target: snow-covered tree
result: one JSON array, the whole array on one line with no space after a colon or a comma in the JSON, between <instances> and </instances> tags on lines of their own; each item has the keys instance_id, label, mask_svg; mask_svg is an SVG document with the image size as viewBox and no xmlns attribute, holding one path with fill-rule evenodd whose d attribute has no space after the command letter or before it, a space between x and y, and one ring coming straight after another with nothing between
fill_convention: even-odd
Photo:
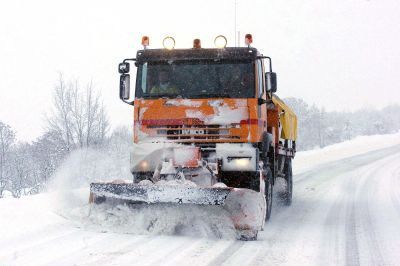
<instances>
[{"instance_id":1,"label":"snow-covered tree","mask_svg":"<svg viewBox=\"0 0 400 266\"><path fill-rule=\"evenodd\" d=\"M109 130L109 123L106 111L101 99L101 95L95 91L92 83L90 83L83 89L79 84L77 80L73 82L65 82L61 74L57 83L54 88L53 101L53 108L52 113L47 117L48 131L57 132L61 137L62 143L66 150L70 151L76 148L88 147L94 145L98 145L103 143Z\"/></svg>"},{"instance_id":2,"label":"snow-covered tree","mask_svg":"<svg viewBox=\"0 0 400 266\"><path fill-rule=\"evenodd\" d=\"M11 167L10 169L10 151L12 146L15 142L15 133L11 128L10 126L0 121L0 198L2 195L2 193L5 188L6 187L9 180Z\"/></svg>"},{"instance_id":3,"label":"snow-covered tree","mask_svg":"<svg viewBox=\"0 0 400 266\"><path fill-rule=\"evenodd\" d=\"M307 150L316 147L321 147L353 138L353 137L361 135L384 134L397 132L400 128L400 105L392 105L379 110L372 108L365 108L352 112L338 112L340 111L328 112L323 108L319 108L314 105L310 106L301 99L293 98L287 98L283 100L294 110L298 118L298 135L297 146L298 150Z\"/></svg>"}]
</instances>

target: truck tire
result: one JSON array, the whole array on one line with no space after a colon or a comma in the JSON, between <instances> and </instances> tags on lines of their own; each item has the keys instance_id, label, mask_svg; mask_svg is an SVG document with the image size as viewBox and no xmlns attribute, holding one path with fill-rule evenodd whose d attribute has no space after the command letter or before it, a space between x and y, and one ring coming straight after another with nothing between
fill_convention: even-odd
<instances>
[{"instance_id":1,"label":"truck tire","mask_svg":"<svg viewBox=\"0 0 400 266\"><path fill-rule=\"evenodd\" d=\"M223 183L229 187L244 188L250 189L255 191L258 192L260 191L260 176L258 171L246 171L240 172L236 171L232 172L224 171L220 171L219 173L219 177L218 182L222 182Z\"/></svg>"},{"instance_id":2,"label":"truck tire","mask_svg":"<svg viewBox=\"0 0 400 266\"><path fill-rule=\"evenodd\" d=\"M293 186L292 164L292 163L290 158L288 158L286 164L285 171L285 175L286 187L282 197L284 205L289 206L290 206L292 202Z\"/></svg>"},{"instance_id":3,"label":"truck tire","mask_svg":"<svg viewBox=\"0 0 400 266\"><path fill-rule=\"evenodd\" d=\"M238 233L238 240L245 241L253 241L257 240L258 232L257 230L240 230L236 233Z\"/></svg>"},{"instance_id":4,"label":"truck tire","mask_svg":"<svg viewBox=\"0 0 400 266\"><path fill-rule=\"evenodd\" d=\"M270 219L272 210L273 189L273 180L272 173L269 167L267 167L266 172L265 191L266 208L266 212L265 219L267 221Z\"/></svg>"},{"instance_id":5,"label":"truck tire","mask_svg":"<svg viewBox=\"0 0 400 266\"><path fill-rule=\"evenodd\" d=\"M133 183L138 183L143 180L148 180L152 177L152 173L150 172L135 172L137 173L132 173L133 181Z\"/></svg>"}]
</instances>

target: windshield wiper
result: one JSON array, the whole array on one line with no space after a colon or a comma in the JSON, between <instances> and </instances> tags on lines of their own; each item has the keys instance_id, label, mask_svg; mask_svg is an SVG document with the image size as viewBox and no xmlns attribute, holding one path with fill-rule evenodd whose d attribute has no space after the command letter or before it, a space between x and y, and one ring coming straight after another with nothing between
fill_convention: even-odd
<instances>
[{"instance_id":1,"label":"windshield wiper","mask_svg":"<svg viewBox=\"0 0 400 266\"><path fill-rule=\"evenodd\" d=\"M174 94L158 93L144 93L143 96L145 98L176 98L181 97L181 98L183 97L179 94Z\"/></svg>"},{"instance_id":2,"label":"windshield wiper","mask_svg":"<svg viewBox=\"0 0 400 266\"><path fill-rule=\"evenodd\" d=\"M229 94L227 93L220 92L218 93L208 93L192 95L191 94L190 98L198 98L196 97L203 98L231 98Z\"/></svg>"}]
</instances>

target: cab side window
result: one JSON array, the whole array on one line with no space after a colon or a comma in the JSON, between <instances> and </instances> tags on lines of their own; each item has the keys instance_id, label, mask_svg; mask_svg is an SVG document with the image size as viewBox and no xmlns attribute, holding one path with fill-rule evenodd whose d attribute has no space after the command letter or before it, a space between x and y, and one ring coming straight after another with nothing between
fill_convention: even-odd
<instances>
[{"instance_id":1,"label":"cab side window","mask_svg":"<svg viewBox=\"0 0 400 266\"><path fill-rule=\"evenodd\" d=\"M256 63L257 67L258 85L257 90L258 88L258 96L259 98L263 98L265 90L264 80L263 65L261 60L257 60Z\"/></svg>"}]
</instances>

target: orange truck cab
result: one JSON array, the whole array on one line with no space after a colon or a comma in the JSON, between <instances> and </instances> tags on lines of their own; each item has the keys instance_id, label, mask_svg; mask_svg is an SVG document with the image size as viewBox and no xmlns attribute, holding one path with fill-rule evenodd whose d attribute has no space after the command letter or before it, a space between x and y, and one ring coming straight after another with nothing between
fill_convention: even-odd
<instances>
[{"instance_id":1,"label":"orange truck cab","mask_svg":"<svg viewBox=\"0 0 400 266\"><path fill-rule=\"evenodd\" d=\"M162 176L167 177L178 173L197 184L210 185L221 183L229 187L250 189L263 192L267 190L272 195L272 187L277 177L283 177L287 181L286 202L290 204L292 195L291 160L295 154L295 142L297 135L297 120L293 112L275 95L277 84L276 75L272 70L271 58L262 55L257 49L250 47L228 47L206 49L197 47L192 49L144 49L138 51L135 59L126 59L119 65L120 79L120 99L134 107L134 143L131 153L131 170L136 183L146 180L160 180ZM133 99L130 99L130 61L134 61L137 68L136 79ZM209 179L205 179L204 171L208 173Z\"/></svg>"}]
</instances>

